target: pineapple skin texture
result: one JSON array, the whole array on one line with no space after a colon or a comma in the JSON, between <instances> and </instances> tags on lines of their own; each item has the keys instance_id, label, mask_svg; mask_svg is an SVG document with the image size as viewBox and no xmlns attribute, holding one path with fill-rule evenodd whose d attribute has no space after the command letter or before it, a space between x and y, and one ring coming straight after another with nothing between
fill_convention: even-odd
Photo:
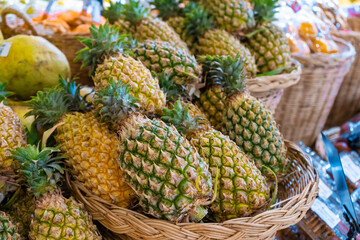
<instances>
[{"instance_id":1,"label":"pineapple skin texture","mask_svg":"<svg viewBox=\"0 0 360 240\"><path fill-rule=\"evenodd\" d=\"M183 42L178 34L165 22L158 18L148 17L150 18L145 18L140 21L136 26L132 26L129 22L123 19L118 19L114 25L120 30L120 33L132 34L135 39L140 40L154 40L159 41L168 42L173 45L179 46L179 47L187 50L187 45Z\"/></svg>"},{"instance_id":2,"label":"pineapple skin texture","mask_svg":"<svg viewBox=\"0 0 360 240\"><path fill-rule=\"evenodd\" d=\"M254 163L240 149L235 142L231 141L228 136L223 135L221 132L212 129L208 131L195 133L191 138L191 142L198 151L200 155L209 166L214 185L218 169L219 171L217 199L212 203L210 207L214 216L217 221L222 221L236 218L249 216L253 211L266 205L269 195L266 180Z\"/></svg>"},{"instance_id":3,"label":"pineapple skin texture","mask_svg":"<svg viewBox=\"0 0 360 240\"><path fill-rule=\"evenodd\" d=\"M28 234L30 230L30 225L35 209L35 198L32 194L26 193L22 191L20 196L17 201L13 204L9 212L9 213L12 217L17 224L18 222L19 228L19 232L23 237L27 237Z\"/></svg>"},{"instance_id":4,"label":"pineapple skin texture","mask_svg":"<svg viewBox=\"0 0 360 240\"><path fill-rule=\"evenodd\" d=\"M205 115L210 122L213 127L217 130L222 130L223 114L226 104L226 94L222 87L218 85L215 85L210 87L201 94L198 104L198 105L200 109Z\"/></svg>"},{"instance_id":5,"label":"pineapple skin texture","mask_svg":"<svg viewBox=\"0 0 360 240\"><path fill-rule=\"evenodd\" d=\"M197 83L201 81L201 66L197 62L194 56L193 56L186 51L176 47L166 42L152 41L148 40L138 44L132 51L133 55L136 59L141 61L149 70L160 74L164 71L168 76L170 73L175 83L183 85L190 83Z\"/></svg>"},{"instance_id":6,"label":"pineapple skin texture","mask_svg":"<svg viewBox=\"0 0 360 240\"><path fill-rule=\"evenodd\" d=\"M265 30L260 31L250 38L247 44L248 47L254 56L255 57L257 66L260 73L265 73L276 69L282 67L286 69L291 66L291 56L290 47L286 36L284 32L276 26L270 23L266 24L259 26Z\"/></svg>"},{"instance_id":7,"label":"pineapple skin texture","mask_svg":"<svg viewBox=\"0 0 360 240\"><path fill-rule=\"evenodd\" d=\"M200 3L210 12L213 17L215 22L218 27L227 31L230 32L244 31L255 26L255 22L253 12L250 5L247 0L201 0Z\"/></svg>"},{"instance_id":8,"label":"pineapple skin texture","mask_svg":"<svg viewBox=\"0 0 360 240\"><path fill-rule=\"evenodd\" d=\"M75 240L101 240L102 238L97 231L96 227L93 223L89 214L84 210L83 205L75 201L72 197L68 199L64 198L61 194L53 193L51 194L47 194L43 196L37 201L34 216L30 226L31 229L29 235L29 240L58 240L62 239Z\"/></svg>"},{"instance_id":9,"label":"pineapple skin texture","mask_svg":"<svg viewBox=\"0 0 360 240\"><path fill-rule=\"evenodd\" d=\"M129 207L133 199L133 191L123 180L123 173L119 170L118 156L119 140L115 133L110 132L107 125L98 121L94 116L95 114L90 112L85 114L81 113L68 114L60 121L64 124L57 128L57 134L55 137L57 143L61 145L61 150L68 159L68 165L71 169L72 175L80 181L96 195L108 201L121 207Z\"/></svg>"},{"instance_id":10,"label":"pineapple skin texture","mask_svg":"<svg viewBox=\"0 0 360 240\"><path fill-rule=\"evenodd\" d=\"M193 213L194 209L200 206L205 202L210 199L213 193L210 173L207 164L202 160L197 152L193 147L173 126L169 126L160 120L150 120L143 116L135 114L132 114L124 123L118 133L121 139L120 161L122 169L126 175L126 179L140 198L140 204L145 212L158 218L165 219L175 222L179 220L184 216Z\"/></svg>"},{"instance_id":11,"label":"pineapple skin texture","mask_svg":"<svg viewBox=\"0 0 360 240\"><path fill-rule=\"evenodd\" d=\"M230 137L250 158L254 160L257 167L259 169L268 177L273 178L272 174L263 165L269 167L277 176L281 176L286 173L290 163L286 156L286 147L283 138L276 125L276 123L270 111L266 109L264 105L260 101L253 97L247 92L231 96L227 101L226 109L224 112L224 116L222 132Z\"/></svg>"},{"instance_id":12,"label":"pineapple skin texture","mask_svg":"<svg viewBox=\"0 0 360 240\"><path fill-rule=\"evenodd\" d=\"M115 83L121 80L123 84L129 84L130 88L130 94L139 99L139 104L141 109L148 113L162 112L162 110L166 104L166 100L165 95L159 86L158 79L153 77L150 72L140 61L136 60L131 57L120 54L115 54L106 58L102 64L98 65L93 79L96 89L101 89L109 85L111 79L113 79Z\"/></svg>"},{"instance_id":13,"label":"pineapple skin texture","mask_svg":"<svg viewBox=\"0 0 360 240\"><path fill-rule=\"evenodd\" d=\"M245 63L244 72L246 76L253 77L256 75L257 69L254 57L248 48L241 44L239 40L224 30L220 29L215 29L206 31L203 36L199 37L198 41L194 47L197 55L223 56L222 55L235 57L239 53L244 60Z\"/></svg>"},{"instance_id":14,"label":"pineapple skin texture","mask_svg":"<svg viewBox=\"0 0 360 240\"><path fill-rule=\"evenodd\" d=\"M26 136L22 128L22 125L19 118L16 114L10 107L6 106L0 101L0 169L10 169L14 159L8 157L12 154L7 150L12 149L19 147L24 147L26 144Z\"/></svg>"},{"instance_id":15,"label":"pineapple skin texture","mask_svg":"<svg viewBox=\"0 0 360 240\"><path fill-rule=\"evenodd\" d=\"M18 232L18 228L11 219L9 215L6 213L2 211L0 211L0 239L9 240L20 240L21 238L20 234Z\"/></svg>"}]
</instances>

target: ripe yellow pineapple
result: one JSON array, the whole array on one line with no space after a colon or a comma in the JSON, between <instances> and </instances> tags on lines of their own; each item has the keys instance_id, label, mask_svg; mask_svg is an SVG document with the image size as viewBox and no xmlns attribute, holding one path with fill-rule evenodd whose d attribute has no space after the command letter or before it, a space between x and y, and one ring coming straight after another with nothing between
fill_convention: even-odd
<instances>
[{"instance_id":1,"label":"ripe yellow pineapple","mask_svg":"<svg viewBox=\"0 0 360 240\"><path fill-rule=\"evenodd\" d=\"M127 35L120 35L117 29L112 26L111 28L108 23L103 26L101 24L98 29L94 26L91 27L91 38L80 38L81 42L87 47L78 52L77 60L83 61L83 66L91 66L91 71L96 89L100 89L108 85L112 78L115 82L120 80L130 85L130 92L134 97L138 98L142 109L147 113L160 112L165 105L165 96L159 87L158 80L152 76L150 71L139 61L122 52L128 48L130 43L127 39Z\"/></svg>"},{"instance_id":2,"label":"ripe yellow pineapple","mask_svg":"<svg viewBox=\"0 0 360 240\"><path fill-rule=\"evenodd\" d=\"M217 191L217 197L210 207L215 218L220 221L241 217L248 216L254 211L265 206L269 197L269 190L265 178L257 168L252 160L227 136L211 128L205 129L199 122L202 116L191 116L189 105L185 105L178 101L169 109L164 109L164 116L161 118L166 122L173 124L181 132L185 134L198 151L203 160L210 166L210 170L214 184L218 180Z\"/></svg>"},{"instance_id":3,"label":"ripe yellow pineapple","mask_svg":"<svg viewBox=\"0 0 360 240\"><path fill-rule=\"evenodd\" d=\"M24 177L26 185L29 190L36 197L34 216L30 225L30 229L29 236L30 240L37 240L42 239L46 240L57 239L86 240L98 240L102 239L98 232L96 227L93 223L90 216L86 211L83 206L71 197L67 199L61 193L56 184L59 180L63 171L61 167L61 157L55 155L59 150L55 148L45 148L40 151L36 146L29 145L24 148L18 148L12 151L12 157L18 161L20 165L20 171Z\"/></svg>"},{"instance_id":4,"label":"ripe yellow pineapple","mask_svg":"<svg viewBox=\"0 0 360 240\"><path fill-rule=\"evenodd\" d=\"M45 125L49 128L57 124L60 125L56 128L55 139L57 144L61 146L60 148L62 152L67 158L67 164L72 175L81 182L94 194L112 203L122 207L129 207L132 203L132 191L128 185L123 182L123 174L119 168L118 158L119 142L118 138L115 133L111 132L106 124L99 122L94 112L88 112L92 107L80 95L80 88L73 82L67 82L62 79L61 83L57 88L38 93L37 97L33 98L30 103L33 108L28 115L34 115L37 123Z\"/></svg>"},{"instance_id":5,"label":"ripe yellow pineapple","mask_svg":"<svg viewBox=\"0 0 360 240\"><path fill-rule=\"evenodd\" d=\"M22 128L22 125L19 118L16 114L10 107L5 105L3 101L7 97L12 94L8 92L5 92L5 88L6 84L4 83L0 83L0 169L10 169L13 161L9 156L11 155L8 150L16 147L20 147L26 145L26 137L24 132Z\"/></svg>"}]
</instances>

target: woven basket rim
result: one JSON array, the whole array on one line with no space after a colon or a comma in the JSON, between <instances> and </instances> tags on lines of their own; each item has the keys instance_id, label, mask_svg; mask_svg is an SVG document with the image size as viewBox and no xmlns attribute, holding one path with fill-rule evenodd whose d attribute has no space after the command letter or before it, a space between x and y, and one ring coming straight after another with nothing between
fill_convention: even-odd
<instances>
[{"instance_id":1,"label":"woven basket rim","mask_svg":"<svg viewBox=\"0 0 360 240\"><path fill-rule=\"evenodd\" d=\"M160 239L235 239L240 239L247 234L253 236L251 239L267 239L275 235L277 231L288 227L300 221L314 202L318 192L318 177L317 173L311 165L311 161L309 157L301 151L299 147L290 141L284 141L289 150L288 155L297 154L297 164L293 167L299 170L295 173L302 176L297 180L292 180L298 182L296 194L289 198L281 200L272 206L277 206L281 205L281 207L265 211L253 216L233 219L218 223L173 223L168 221L151 218L132 210L116 206L90 193L85 186L75 180L71 180L67 174L67 183L74 196L83 203L95 220L114 233L136 239L145 239L149 238ZM304 186L300 189L298 185L305 181ZM263 228L264 231L259 231Z\"/></svg>"},{"instance_id":2,"label":"woven basket rim","mask_svg":"<svg viewBox=\"0 0 360 240\"><path fill-rule=\"evenodd\" d=\"M332 64L337 65L342 62L354 57L356 53L355 49L352 45L352 44L342 39L333 36L333 40L340 46L340 52L331 54L321 53L313 53L307 56L306 56L299 54L293 53L292 56L293 57L298 60L302 63L310 63L316 65L327 65Z\"/></svg>"},{"instance_id":3,"label":"woven basket rim","mask_svg":"<svg viewBox=\"0 0 360 240\"><path fill-rule=\"evenodd\" d=\"M266 76L247 79L247 88L252 92L262 92L269 91L277 89L284 89L296 84L300 81L301 71L302 71L301 64L296 60L292 58L291 63L292 67L294 70L289 73L280 74L272 76Z\"/></svg>"}]
</instances>

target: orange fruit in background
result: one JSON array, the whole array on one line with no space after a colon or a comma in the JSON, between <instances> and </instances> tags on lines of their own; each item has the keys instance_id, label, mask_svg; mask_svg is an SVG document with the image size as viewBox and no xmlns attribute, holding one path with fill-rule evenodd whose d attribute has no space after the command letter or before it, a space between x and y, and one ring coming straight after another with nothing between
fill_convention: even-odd
<instances>
[{"instance_id":1,"label":"orange fruit in background","mask_svg":"<svg viewBox=\"0 0 360 240\"><path fill-rule=\"evenodd\" d=\"M74 33L89 33L90 31L91 24L82 24L76 27L76 28L71 31Z\"/></svg>"},{"instance_id":2,"label":"orange fruit in background","mask_svg":"<svg viewBox=\"0 0 360 240\"><path fill-rule=\"evenodd\" d=\"M298 31L300 36L306 40L311 39L315 39L319 32L315 24L308 22L302 22L300 26Z\"/></svg>"},{"instance_id":3,"label":"orange fruit in background","mask_svg":"<svg viewBox=\"0 0 360 240\"><path fill-rule=\"evenodd\" d=\"M326 54L337 53L338 51L338 47L334 41L323 38L316 38L311 41L312 45L311 47L315 53L328 53Z\"/></svg>"}]
</instances>

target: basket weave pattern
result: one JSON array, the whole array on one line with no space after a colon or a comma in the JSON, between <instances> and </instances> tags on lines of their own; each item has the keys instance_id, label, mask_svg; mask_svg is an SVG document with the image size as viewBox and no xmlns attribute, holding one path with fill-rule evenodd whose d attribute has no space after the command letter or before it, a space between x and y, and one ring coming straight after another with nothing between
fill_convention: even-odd
<instances>
[{"instance_id":1,"label":"basket weave pattern","mask_svg":"<svg viewBox=\"0 0 360 240\"><path fill-rule=\"evenodd\" d=\"M246 80L247 87L251 93L251 95L261 100L273 114L274 114L283 94L284 89L296 84L299 82L301 74L301 65L297 60L292 59L292 67L294 70L289 73L282 74L271 76L264 76Z\"/></svg>"},{"instance_id":2,"label":"basket weave pattern","mask_svg":"<svg viewBox=\"0 0 360 240\"><path fill-rule=\"evenodd\" d=\"M301 78L298 84L286 89L276 111L275 117L285 138L295 142L302 141L307 145L311 145L315 140L317 136L323 128L339 90L344 78L350 67L354 59L355 51L352 45L340 39L335 39L341 49L339 53L330 55L326 54L313 54L310 56L304 56L294 55L295 59L303 64Z\"/></svg>"},{"instance_id":3,"label":"basket weave pattern","mask_svg":"<svg viewBox=\"0 0 360 240\"><path fill-rule=\"evenodd\" d=\"M80 182L67 180L70 188L76 198L83 203L94 219L107 229L112 231L113 235L113 239L171 239L178 240L189 239L193 240L198 239L204 240L217 239L250 239L255 240L270 239L274 237L277 231L288 227L298 222L303 218L317 196L318 190L318 177L316 171L311 167L309 157L303 154L296 145L290 142L286 142L288 149L288 157L293 160L288 176L279 184L279 191L277 202L272 209L254 216L229 220L221 223L187 223L175 224L168 221L150 218L144 215L134 211L116 206L90 193Z\"/></svg>"},{"instance_id":4,"label":"basket weave pattern","mask_svg":"<svg viewBox=\"0 0 360 240\"><path fill-rule=\"evenodd\" d=\"M360 53L360 32L348 31L350 32L334 32L333 35L346 41L351 43L355 49L358 54L355 55L355 59L348 73L345 77L330 113L326 123L326 129L334 126L338 126L344 123L360 111Z\"/></svg>"}]
</instances>

